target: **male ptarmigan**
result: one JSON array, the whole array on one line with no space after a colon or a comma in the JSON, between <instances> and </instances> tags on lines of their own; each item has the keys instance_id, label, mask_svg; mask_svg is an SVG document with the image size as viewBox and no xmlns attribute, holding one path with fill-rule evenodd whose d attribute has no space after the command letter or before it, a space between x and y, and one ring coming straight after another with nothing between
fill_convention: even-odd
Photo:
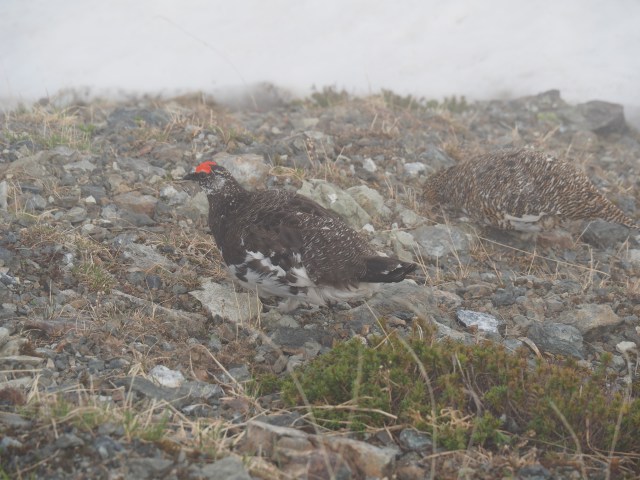
<instances>
[{"instance_id":1,"label":"male ptarmigan","mask_svg":"<svg viewBox=\"0 0 640 480\"><path fill-rule=\"evenodd\" d=\"M561 221L598 218L633 228L640 228L636 223L600 193L586 175L571 165L539 151L520 149L486 154L445 169L430 176L423 187L424 200L432 204L439 204L463 212L477 222L502 229L535 232L552 229Z\"/></svg>"},{"instance_id":2,"label":"male ptarmigan","mask_svg":"<svg viewBox=\"0 0 640 480\"><path fill-rule=\"evenodd\" d=\"M283 190L246 191L225 168L212 161L205 161L184 178L197 181L208 197L209 209L208 223L217 245L232 277L244 286L258 291L260 296L274 296L287 299L280 309L292 310L302 303L324 305L367 295L376 284L401 281L416 268L416 264L378 255L359 234L349 227L333 213L308 198Z\"/></svg>"}]
</instances>

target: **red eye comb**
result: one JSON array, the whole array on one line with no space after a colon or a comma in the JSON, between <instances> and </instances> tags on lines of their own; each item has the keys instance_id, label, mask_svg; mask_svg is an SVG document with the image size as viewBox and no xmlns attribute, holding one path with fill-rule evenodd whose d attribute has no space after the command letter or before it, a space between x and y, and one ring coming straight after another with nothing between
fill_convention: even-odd
<instances>
[{"instance_id":1,"label":"red eye comb","mask_svg":"<svg viewBox=\"0 0 640 480\"><path fill-rule=\"evenodd\" d=\"M198 165L195 169L195 173L201 173L199 172L207 173L211 173L211 168L218 165L215 161L206 161Z\"/></svg>"}]
</instances>

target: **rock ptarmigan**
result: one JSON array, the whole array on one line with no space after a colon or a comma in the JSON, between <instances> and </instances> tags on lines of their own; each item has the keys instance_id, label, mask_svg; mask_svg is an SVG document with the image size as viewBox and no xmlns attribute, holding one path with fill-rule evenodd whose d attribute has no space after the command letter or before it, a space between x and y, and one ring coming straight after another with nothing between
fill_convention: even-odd
<instances>
[{"instance_id":1,"label":"rock ptarmigan","mask_svg":"<svg viewBox=\"0 0 640 480\"><path fill-rule=\"evenodd\" d=\"M529 232L538 232L551 229L564 220L593 219L598 218L623 225L630 228L640 228L636 223L600 193L586 175L570 164L540 151L522 149L486 154L437 172L428 178L423 187L423 199L427 202L460 211L482 224L506 230L515 230Z\"/></svg>"},{"instance_id":2,"label":"rock ptarmigan","mask_svg":"<svg viewBox=\"0 0 640 480\"><path fill-rule=\"evenodd\" d=\"M282 190L249 191L243 188L225 168L212 161L204 161L183 179L197 181L208 197L209 209L208 224L231 276L241 285L258 291L259 296L273 296L287 299L279 308L288 312L302 303L317 305L345 301L370 294L377 284L401 281L417 268L416 264L378 255L359 234L348 226L335 214L309 199L295 193Z\"/></svg>"}]
</instances>

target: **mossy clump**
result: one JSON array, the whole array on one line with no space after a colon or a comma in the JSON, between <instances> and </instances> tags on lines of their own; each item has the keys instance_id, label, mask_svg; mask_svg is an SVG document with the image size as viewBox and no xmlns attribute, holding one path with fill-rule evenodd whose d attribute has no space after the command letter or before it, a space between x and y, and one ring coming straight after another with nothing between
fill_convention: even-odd
<instances>
[{"instance_id":1,"label":"mossy clump","mask_svg":"<svg viewBox=\"0 0 640 480\"><path fill-rule=\"evenodd\" d=\"M471 443L489 447L513 443L516 437L523 437L564 448L576 449L571 429L581 444L582 451L609 451L618 430L615 448L618 452L640 452L640 398L629 396L629 390L615 386L617 378L610 378L605 364L596 371L590 371L569 360L560 365L540 360L532 364L525 350L513 354L493 343L466 345L450 341L437 342L431 333L427 339L414 338L404 339L394 335L376 340L370 348L355 340L341 344L298 370L283 383L283 398L289 405L310 406L317 421L329 428L348 427L352 430L407 425L433 433L439 445L451 449L465 448Z\"/></svg>"}]
</instances>

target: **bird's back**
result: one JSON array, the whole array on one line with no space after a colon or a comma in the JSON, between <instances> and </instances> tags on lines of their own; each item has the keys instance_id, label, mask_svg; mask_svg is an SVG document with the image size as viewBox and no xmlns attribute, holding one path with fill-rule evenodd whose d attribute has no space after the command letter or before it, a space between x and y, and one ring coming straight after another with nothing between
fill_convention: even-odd
<instances>
[{"instance_id":1,"label":"bird's back","mask_svg":"<svg viewBox=\"0 0 640 480\"><path fill-rule=\"evenodd\" d=\"M315 283L346 287L358 282L366 271L365 257L375 255L368 243L356 232L345 224L337 215L307 198L294 193L281 190L267 190L256 192L233 212L232 211L219 243L227 264L237 264L244 260L247 252L259 252L269 257L286 271L294 266L298 261L303 264L310 279Z\"/></svg>"},{"instance_id":2,"label":"bird's back","mask_svg":"<svg viewBox=\"0 0 640 480\"><path fill-rule=\"evenodd\" d=\"M633 227L634 222L609 201L596 189L587 176L572 165L542 152L527 150L509 150L480 156L433 175L433 179L428 179L425 185L425 198L448 204L485 223L507 229L528 230L542 230L546 221L555 219L587 219L600 218ZM548 223L551 227L555 222Z\"/></svg>"}]
</instances>

